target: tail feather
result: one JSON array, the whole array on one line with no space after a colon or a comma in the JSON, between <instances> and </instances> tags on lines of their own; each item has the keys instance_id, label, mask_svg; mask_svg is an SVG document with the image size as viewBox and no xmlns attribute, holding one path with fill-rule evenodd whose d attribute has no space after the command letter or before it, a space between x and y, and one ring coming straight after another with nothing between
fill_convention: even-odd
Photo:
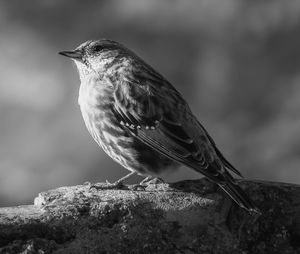
<instances>
[{"instance_id":1,"label":"tail feather","mask_svg":"<svg viewBox=\"0 0 300 254\"><path fill-rule=\"evenodd\" d=\"M205 133L210 142L214 149L217 155L224 165L227 168L239 176L243 178L243 176L229 161L225 158L221 152L217 147L216 144L212 138L200 122L198 120L198 123L202 129Z\"/></svg>"},{"instance_id":2,"label":"tail feather","mask_svg":"<svg viewBox=\"0 0 300 254\"><path fill-rule=\"evenodd\" d=\"M220 186L224 191L226 193L230 196L232 200L238 204L241 207L245 209L250 212L254 212L260 214L261 214L260 210L248 196L226 169L223 165L221 165L216 161L210 163L210 164L205 170L196 165L190 165L194 170L202 174L212 181Z\"/></svg>"},{"instance_id":3,"label":"tail feather","mask_svg":"<svg viewBox=\"0 0 300 254\"><path fill-rule=\"evenodd\" d=\"M219 158L220 158L222 162L225 166L225 167L229 169L233 172L239 176L243 178L243 176L231 163L227 160L216 146L214 146L216 152Z\"/></svg>"},{"instance_id":4,"label":"tail feather","mask_svg":"<svg viewBox=\"0 0 300 254\"><path fill-rule=\"evenodd\" d=\"M260 214L261 214L260 210L259 209L239 185L233 182L229 181L224 184L219 184L219 185L239 206L249 211L250 212L254 212Z\"/></svg>"}]
</instances>

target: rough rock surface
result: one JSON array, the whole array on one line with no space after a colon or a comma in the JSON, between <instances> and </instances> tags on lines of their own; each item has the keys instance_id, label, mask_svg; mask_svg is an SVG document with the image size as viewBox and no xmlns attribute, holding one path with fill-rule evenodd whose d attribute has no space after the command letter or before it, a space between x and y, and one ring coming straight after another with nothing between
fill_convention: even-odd
<instances>
[{"instance_id":1,"label":"rough rock surface","mask_svg":"<svg viewBox=\"0 0 300 254\"><path fill-rule=\"evenodd\" d=\"M133 190L128 186L121 190L100 190L92 188L88 185L82 185L70 187L63 187L38 194L34 205L4 208L0 208L0 253L142 253L240 253L245 254L256 253L300 253L300 186L280 183L241 181L241 185L262 210L262 215L250 214L235 205L214 185L204 179L189 181L184 181L171 184L164 183L150 182L145 189Z\"/></svg>"}]
</instances>

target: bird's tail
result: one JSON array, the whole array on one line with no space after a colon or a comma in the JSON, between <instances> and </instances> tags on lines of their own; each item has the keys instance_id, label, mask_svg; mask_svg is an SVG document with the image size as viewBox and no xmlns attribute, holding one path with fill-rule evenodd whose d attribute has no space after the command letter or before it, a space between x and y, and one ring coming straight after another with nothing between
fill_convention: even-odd
<instances>
[{"instance_id":1,"label":"bird's tail","mask_svg":"<svg viewBox=\"0 0 300 254\"><path fill-rule=\"evenodd\" d=\"M232 181L228 181L228 182L222 184L218 184L239 206L249 211L250 212L254 212L260 214L262 214L261 213L259 209L238 184Z\"/></svg>"}]
</instances>

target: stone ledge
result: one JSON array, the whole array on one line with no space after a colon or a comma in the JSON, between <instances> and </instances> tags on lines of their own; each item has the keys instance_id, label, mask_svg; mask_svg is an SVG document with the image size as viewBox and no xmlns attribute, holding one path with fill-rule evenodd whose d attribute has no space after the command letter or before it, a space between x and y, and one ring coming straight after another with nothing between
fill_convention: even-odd
<instances>
[{"instance_id":1,"label":"stone ledge","mask_svg":"<svg viewBox=\"0 0 300 254\"><path fill-rule=\"evenodd\" d=\"M88 185L64 187L40 193L35 200L34 205L0 208L0 253L155 253L300 253L300 186L288 184L252 181L241 181L241 185L263 211L262 216L252 215L236 206L214 185L203 178L199 180L185 181L170 184L150 182L145 190L131 191L130 186L123 190L90 190Z\"/></svg>"}]
</instances>

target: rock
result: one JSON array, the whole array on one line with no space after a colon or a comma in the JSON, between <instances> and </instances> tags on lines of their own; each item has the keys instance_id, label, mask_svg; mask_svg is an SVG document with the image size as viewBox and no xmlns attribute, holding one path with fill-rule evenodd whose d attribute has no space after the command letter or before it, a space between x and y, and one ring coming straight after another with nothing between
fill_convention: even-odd
<instances>
[{"instance_id":1,"label":"rock","mask_svg":"<svg viewBox=\"0 0 300 254\"><path fill-rule=\"evenodd\" d=\"M185 181L170 184L157 182L149 182L145 190L132 190L132 185L120 190L98 190L86 185L63 187L38 194L33 205L4 208L0 208L0 253L141 253L240 253L244 254L253 253L300 253L300 186L280 183L249 181L240 181L241 185L262 210L262 215L251 214L235 205L222 191L205 179Z\"/></svg>"}]
</instances>

